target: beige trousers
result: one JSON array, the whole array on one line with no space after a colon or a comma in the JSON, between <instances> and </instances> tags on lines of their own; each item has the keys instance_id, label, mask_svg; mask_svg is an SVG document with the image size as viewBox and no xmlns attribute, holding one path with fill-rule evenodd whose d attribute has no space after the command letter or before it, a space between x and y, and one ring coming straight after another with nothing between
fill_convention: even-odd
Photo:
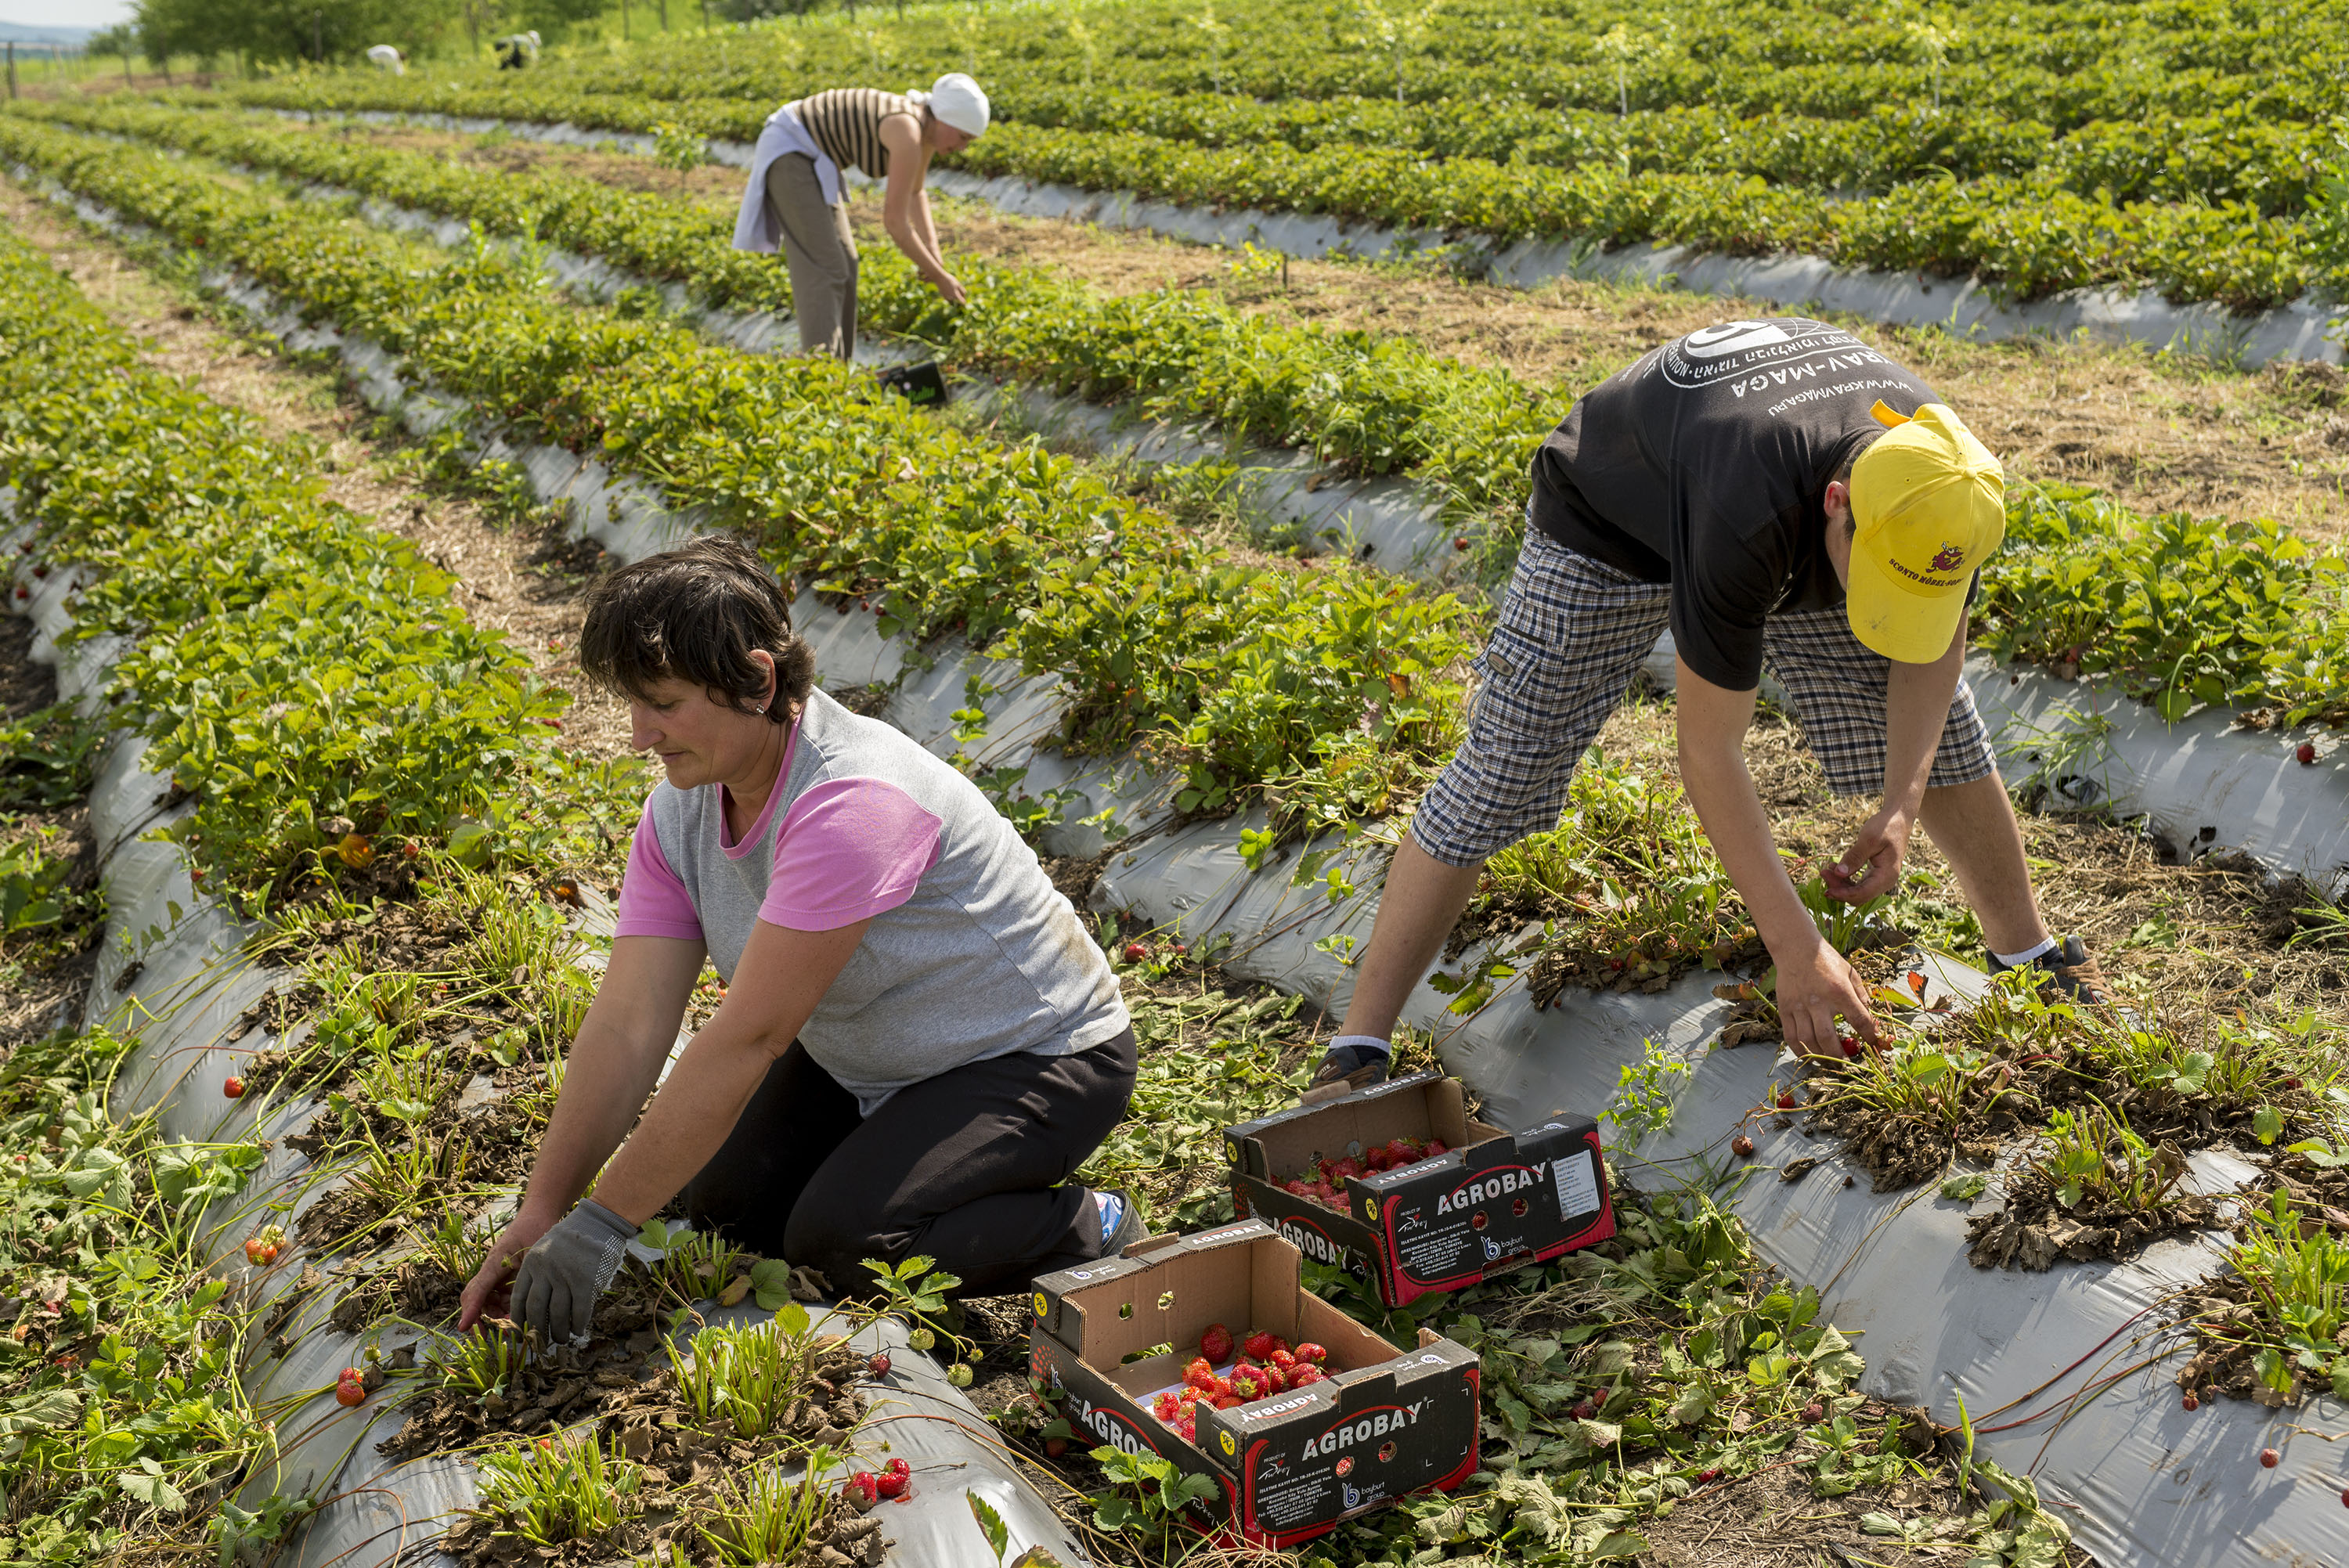
<instances>
[{"instance_id":1,"label":"beige trousers","mask_svg":"<svg viewBox=\"0 0 2349 1568\"><path fill-rule=\"evenodd\" d=\"M792 288L793 310L803 353L830 355L846 360L853 357L855 341L858 254L844 203L825 203L812 159L804 154L787 154L771 163L765 179L766 199L781 236Z\"/></svg>"}]
</instances>

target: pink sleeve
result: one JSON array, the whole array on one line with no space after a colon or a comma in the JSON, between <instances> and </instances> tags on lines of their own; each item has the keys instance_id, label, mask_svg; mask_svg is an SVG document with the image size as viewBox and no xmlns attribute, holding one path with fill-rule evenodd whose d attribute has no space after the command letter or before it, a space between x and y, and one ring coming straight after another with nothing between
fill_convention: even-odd
<instances>
[{"instance_id":1,"label":"pink sleeve","mask_svg":"<svg viewBox=\"0 0 2349 1568\"><path fill-rule=\"evenodd\" d=\"M686 888L662 854L649 801L636 829L616 904L616 936L646 935L701 940L705 934Z\"/></svg>"},{"instance_id":2,"label":"pink sleeve","mask_svg":"<svg viewBox=\"0 0 2349 1568\"><path fill-rule=\"evenodd\" d=\"M905 903L939 856L942 821L894 784L869 778L854 778L821 783L799 798L777 831L776 854L768 892L758 917L773 925L802 931L829 931L864 920Z\"/></svg>"}]
</instances>

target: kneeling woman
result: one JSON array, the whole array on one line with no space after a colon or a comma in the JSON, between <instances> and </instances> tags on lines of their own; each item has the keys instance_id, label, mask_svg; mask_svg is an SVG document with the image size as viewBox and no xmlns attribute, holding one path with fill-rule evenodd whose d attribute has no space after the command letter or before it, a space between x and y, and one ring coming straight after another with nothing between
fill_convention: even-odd
<instances>
[{"instance_id":1,"label":"kneeling woman","mask_svg":"<svg viewBox=\"0 0 2349 1568\"><path fill-rule=\"evenodd\" d=\"M708 540L616 572L596 588L581 643L583 667L629 701L635 746L657 753L666 771L634 835L609 965L577 1037L520 1211L465 1292L460 1323L470 1325L511 1275L514 1315L558 1342L585 1331L627 1240L682 1190L688 1217L743 1247L818 1269L843 1293L868 1282L860 1261L927 1253L975 1291L1021 1289L1034 1274L1100 1258L1142 1233L1124 1199L1064 1182L1124 1114L1135 1075L1135 1038L1106 959L1028 849L969 780L891 727L850 713L812 686L812 656L771 572L746 545ZM659 1078L706 954L728 986L722 1006Z\"/></svg>"}]
</instances>

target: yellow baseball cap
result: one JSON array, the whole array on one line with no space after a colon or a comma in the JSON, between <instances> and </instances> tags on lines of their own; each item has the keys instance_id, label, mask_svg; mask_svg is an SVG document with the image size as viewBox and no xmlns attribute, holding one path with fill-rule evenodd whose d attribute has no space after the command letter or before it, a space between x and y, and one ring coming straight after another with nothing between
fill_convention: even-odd
<instances>
[{"instance_id":1,"label":"yellow baseball cap","mask_svg":"<svg viewBox=\"0 0 2349 1568\"><path fill-rule=\"evenodd\" d=\"M1857 459L1848 485L1856 526L1847 589L1848 623L1863 645L1897 662L1933 664L1948 650L1964 610L1971 577L2003 540L2003 470L1996 459L1944 404L1926 404L1913 416L1902 416L1879 400L1870 411L1889 430Z\"/></svg>"}]
</instances>

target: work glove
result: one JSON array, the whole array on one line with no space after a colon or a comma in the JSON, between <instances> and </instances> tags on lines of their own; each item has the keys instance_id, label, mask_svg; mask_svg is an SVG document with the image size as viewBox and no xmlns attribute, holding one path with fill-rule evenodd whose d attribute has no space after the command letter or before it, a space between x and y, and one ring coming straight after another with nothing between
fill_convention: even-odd
<instances>
[{"instance_id":1,"label":"work glove","mask_svg":"<svg viewBox=\"0 0 2349 1568\"><path fill-rule=\"evenodd\" d=\"M517 1322L538 1329L548 1346L563 1345L587 1334L598 1298L613 1283L626 1243L638 1234L638 1227L591 1199L584 1200L523 1255L512 1292L512 1313Z\"/></svg>"},{"instance_id":2,"label":"work glove","mask_svg":"<svg viewBox=\"0 0 2349 1568\"><path fill-rule=\"evenodd\" d=\"M1300 1104L1319 1104L1385 1081L1390 1074L1392 1048L1388 1041L1367 1036L1341 1036L1333 1040L1315 1078L1300 1097Z\"/></svg>"}]
</instances>

